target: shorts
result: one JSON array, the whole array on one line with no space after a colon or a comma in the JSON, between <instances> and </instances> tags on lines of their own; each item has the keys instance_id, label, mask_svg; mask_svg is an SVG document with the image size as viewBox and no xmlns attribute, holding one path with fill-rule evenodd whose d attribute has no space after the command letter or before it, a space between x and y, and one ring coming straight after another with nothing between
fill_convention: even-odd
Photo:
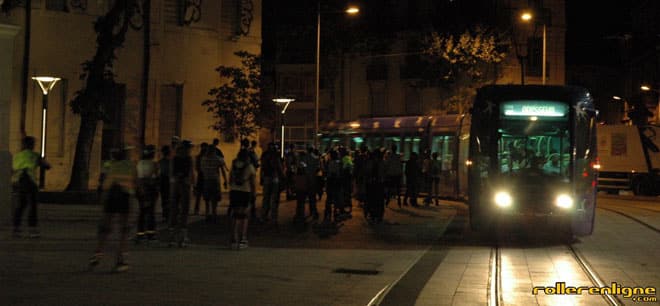
<instances>
[{"instance_id":1,"label":"shorts","mask_svg":"<svg viewBox=\"0 0 660 306\"><path fill-rule=\"evenodd\" d=\"M222 197L221 194L220 185L220 181L217 179L208 179L203 182L203 189L202 194L205 201L221 201Z\"/></svg>"},{"instance_id":2,"label":"shorts","mask_svg":"<svg viewBox=\"0 0 660 306\"><path fill-rule=\"evenodd\" d=\"M251 196L250 192L239 191L235 190L231 190L230 193L230 207L235 208L247 208L249 204Z\"/></svg>"},{"instance_id":3,"label":"shorts","mask_svg":"<svg viewBox=\"0 0 660 306\"><path fill-rule=\"evenodd\" d=\"M125 189L120 186L115 184L111 186L104 196L103 204L105 213L112 213L127 214L129 211L130 203L130 199L131 195Z\"/></svg>"}]
</instances>

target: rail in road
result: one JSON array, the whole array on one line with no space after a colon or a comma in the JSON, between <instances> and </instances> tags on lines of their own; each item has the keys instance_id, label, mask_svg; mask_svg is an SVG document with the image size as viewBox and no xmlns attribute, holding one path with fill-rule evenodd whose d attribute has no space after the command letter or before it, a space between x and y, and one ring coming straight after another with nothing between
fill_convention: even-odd
<instances>
[{"instance_id":1,"label":"rail in road","mask_svg":"<svg viewBox=\"0 0 660 306\"><path fill-rule=\"evenodd\" d=\"M460 205L455 205L457 212L455 219L451 222L441 239L434 245L430 247L394 281L386 286L370 301L368 305L396 305L404 301L408 304L414 302L431 276L422 275L422 267L426 269L436 269L449 251L457 245L472 245L491 249L488 264L488 281L485 294L488 305L503 305L508 303L505 296L510 295L508 286L502 287L502 280L509 281L512 277L508 273L503 279L503 273L511 263L503 260L503 253L509 252L533 250L525 254L530 262L543 259L533 257L537 255L548 258L560 257L564 260L571 260L571 263L566 263L573 274L573 281L582 281L581 286L590 286L602 288L608 286L586 256L574 246L572 240L561 240L541 246L540 251L533 248L517 248L516 242L512 243L498 234L500 230L499 225L495 232L495 236L485 238L469 231L468 226L467 208ZM615 206L607 206L598 209L611 212L634 221L649 230L656 232L660 232L656 227ZM625 305L620 296L605 291L600 297L594 296L584 296L581 298L598 300L602 298L608 305ZM653 213L659 213L654 209L646 209ZM422 276L415 279L411 276ZM462 241L456 245L455 241Z\"/></svg>"}]
</instances>

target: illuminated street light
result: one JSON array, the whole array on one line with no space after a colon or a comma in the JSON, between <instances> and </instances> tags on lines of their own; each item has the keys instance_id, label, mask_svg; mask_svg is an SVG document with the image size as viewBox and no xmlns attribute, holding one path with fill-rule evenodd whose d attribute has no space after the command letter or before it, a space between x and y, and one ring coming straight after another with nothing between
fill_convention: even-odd
<instances>
[{"instance_id":1,"label":"illuminated street light","mask_svg":"<svg viewBox=\"0 0 660 306\"><path fill-rule=\"evenodd\" d=\"M315 104L315 118L314 141L314 146L318 148L319 124L320 95L320 56L321 24L321 1L317 0L317 22L316 57L316 61ZM343 12L350 15L355 15L359 13L359 8L355 6L350 6Z\"/></svg>"},{"instance_id":2,"label":"illuminated street light","mask_svg":"<svg viewBox=\"0 0 660 306\"><path fill-rule=\"evenodd\" d=\"M542 20L542 74L542 84L545 85L546 83L546 58L547 46L546 29L546 25L547 21L546 20ZM534 17L532 13L527 11L522 13L520 17L524 22L528 22L534 19Z\"/></svg>"},{"instance_id":3,"label":"illuminated street light","mask_svg":"<svg viewBox=\"0 0 660 306\"><path fill-rule=\"evenodd\" d=\"M295 101L295 99L291 98L276 98L272 99L272 101L279 105L282 105L281 117L281 155L282 159L284 157L285 141L285 113L288 107L291 102Z\"/></svg>"},{"instance_id":4,"label":"illuminated street light","mask_svg":"<svg viewBox=\"0 0 660 306\"><path fill-rule=\"evenodd\" d=\"M533 18L532 14L528 12L523 12L525 13L521 14L521 19L524 21L528 21L532 19Z\"/></svg>"},{"instance_id":5,"label":"illuminated street light","mask_svg":"<svg viewBox=\"0 0 660 306\"><path fill-rule=\"evenodd\" d=\"M43 94L42 101L41 144L41 150L40 154L42 159L45 159L46 153L46 146L47 132L46 128L47 120L48 96L49 92L53 89L55 85L61 78L46 76L38 76L31 78L39 84ZM45 184L45 168L40 166L39 188L44 188Z\"/></svg>"},{"instance_id":6,"label":"illuminated street light","mask_svg":"<svg viewBox=\"0 0 660 306\"><path fill-rule=\"evenodd\" d=\"M356 14L360 12L358 11L360 11L358 7L352 6L348 8L344 11L348 14Z\"/></svg>"}]
</instances>

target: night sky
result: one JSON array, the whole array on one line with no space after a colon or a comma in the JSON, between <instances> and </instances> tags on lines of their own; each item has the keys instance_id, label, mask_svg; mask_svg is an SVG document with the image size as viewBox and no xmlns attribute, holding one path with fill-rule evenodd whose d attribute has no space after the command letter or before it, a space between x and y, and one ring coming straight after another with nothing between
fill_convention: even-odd
<instances>
[{"instance_id":1,"label":"night sky","mask_svg":"<svg viewBox=\"0 0 660 306\"><path fill-rule=\"evenodd\" d=\"M632 16L631 5L649 0L633 0L611 1L589 0L566 0L567 25L566 34L566 61L568 65L577 64L596 64L615 65L618 58L613 51L617 50L617 40L612 38L631 31ZM264 55L268 58L275 42L269 32L274 31L285 24L313 27L315 22L316 1L302 0L264 0ZM333 7L339 9L349 1L323 1L324 8Z\"/></svg>"},{"instance_id":2,"label":"night sky","mask_svg":"<svg viewBox=\"0 0 660 306\"><path fill-rule=\"evenodd\" d=\"M621 1L573 0L567 0L566 8L567 20L566 43L566 61L568 65L575 64L604 64L609 65L614 64L618 59L614 52L608 52L603 50L614 51L617 47L617 41L609 37L616 36L631 31L631 4L638 1L625 0Z\"/></svg>"}]
</instances>

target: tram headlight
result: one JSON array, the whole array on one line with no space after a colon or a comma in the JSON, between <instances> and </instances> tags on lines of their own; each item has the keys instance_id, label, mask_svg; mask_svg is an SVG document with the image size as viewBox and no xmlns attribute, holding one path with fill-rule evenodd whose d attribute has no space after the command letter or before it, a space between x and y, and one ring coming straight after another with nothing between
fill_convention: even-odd
<instances>
[{"instance_id":1,"label":"tram headlight","mask_svg":"<svg viewBox=\"0 0 660 306\"><path fill-rule=\"evenodd\" d=\"M555 201L555 205L561 208L568 209L572 207L573 205L573 198L566 194L561 194L559 195L558 195Z\"/></svg>"},{"instance_id":2,"label":"tram headlight","mask_svg":"<svg viewBox=\"0 0 660 306\"><path fill-rule=\"evenodd\" d=\"M495 194L495 199L494 197L495 203L496 205L503 208L511 206L512 202L512 198L510 194L508 192L504 191L500 191Z\"/></svg>"}]
</instances>

